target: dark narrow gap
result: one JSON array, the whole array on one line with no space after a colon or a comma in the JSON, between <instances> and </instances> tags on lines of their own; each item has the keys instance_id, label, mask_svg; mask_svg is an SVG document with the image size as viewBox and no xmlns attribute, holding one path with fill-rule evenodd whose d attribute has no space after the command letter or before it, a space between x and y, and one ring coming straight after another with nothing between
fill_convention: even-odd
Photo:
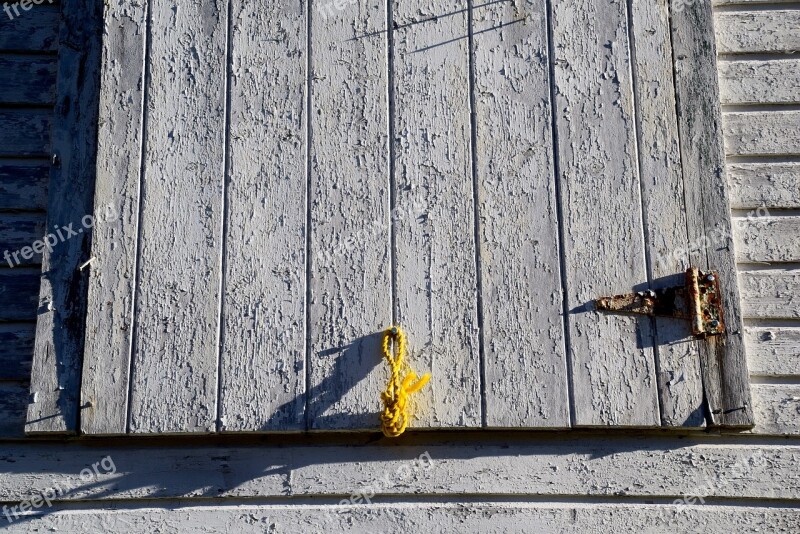
<instances>
[{"instance_id":1,"label":"dark narrow gap","mask_svg":"<svg viewBox=\"0 0 800 534\"><path fill-rule=\"evenodd\" d=\"M135 264L132 283L133 293L132 305L128 379L128 393L126 401L127 421L126 433L131 434L132 413L131 406L133 391L135 365L134 356L136 346L138 342L138 323L136 319L139 309L138 277L141 261L142 239L143 213L142 205L144 194L144 183L146 172L145 148L147 143L148 121L149 115L148 110L149 92L152 76L150 59L152 51L152 11L149 1L146 5L143 65L141 126L140 149L140 170L138 194L137 242Z\"/></svg>"},{"instance_id":2,"label":"dark narrow gap","mask_svg":"<svg viewBox=\"0 0 800 534\"><path fill-rule=\"evenodd\" d=\"M626 12L627 34L629 42L631 83L633 100L635 143L635 148L637 163L637 178L640 196L640 217L642 229L645 269L648 288L653 289L653 270L650 246L650 223L645 204L645 193L643 179L642 147L640 101L638 70L636 62L637 53L636 42L633 27L633 0L627 0L625 6ZM648 317L651 328L651 336L653 351L653 358L659 419L660 423L664 426L662 390L659 385L659 379L661 375L659 338L657 321L655 317Z\"/></svg>"},{"instance_id":3,"label":"dark narrow gap","mask_svg":"<svg viewBox=\"0 0 800 534\"><path fill-rule=\"evenodd\" d=\"M222 196L223 204L221 222L221 246L219 262L220 276L217 331L218 347L217 355L216 398L216 432L222 431L222 353L225 339L224 338L223 319L226 284L227 258L227 238L229 222L228 220L229 210L228 185L231 178L232 164L230 153L230 136L231 119L233 46L233 0L228 0L227 13L226 46L225 115L223 132L225 136L223 148L223 173Z\"/></svg>"},{"instance_id":4,"label":"dark narrow gap","mask_svg":"<svg viewBox=\"0 0 800 534\"><path fill-rule=\"evenodd\" d=\"M481 399L480 405L481 423L483 427L487 427L486 366L484 331L483 283L482 278L482 260L480 250L480 237L481 233L480 214L480 205L477 144L477 108L475 92L476 77L474 28L474 0L467 0L468 35L469 79L469 95L471 138L471 159L473 210L473 222L476 278L477 292L477 315L478 327L480 395Z\"/></svg>"},{"instance_id":5,"label":"dark narrow gap","mask_svg":"<svg viewBox=\"0 0 800 534\"><path fill-rule=\"evenodd\" d=\"M391 321L393 325L397 324L398 318L397 286L396 227L395 223L397 211L396 181L395 113L394 62L395 54L393 4L392 0L386 0L387 25L387 70L388 110L388 142L389 204L390 208L389 217L390 239L390 263Z\"/></svg>"},{"instance_id":6,"label":"dark narrow gap","mask_svg":"<svg viewBox=\"0 0 800 534\"><path fill-rule=\"evenodd\" d=\"M559 141L557 115L557 102L556 98L557 90L555 74L555 48L554 39L553 0L546 0L547 34L548 48L550 100L552 137L553 163L553 172L556 200L556 213L558 229L558 242L559 265L561 278L564 351L564 356L566 363L570 426L574 426L576 421L574 397L573 371L572 360L570 350L571 345L569 325L569 302L566 257L564 251L566 247L565 221L563 205L563 195L561 187L561 179Z\"/></svg>"},{"instance_id":7,"label":"dark narrow gap","mask_svg":"<svg viewBox=\"0 0 800 534\"><path fill-rule=\"evenodd\" d=\"M312 249L311 232L312 219L311 214L311 205L312 179L311 175L312 137L312 124L311 120L312 104L312 80L313 82L311 33L312 27L312 17L311 0L306 0L306 76L305 97L306 111L305 116L306 138L305 172L306 176L305 207L306 214L305 229L305 303L304 307L305 321L305 368L305 382L303 390L305 394L304 412L305 427L307 431L311 429L309 389L312 383L311 368L311 301L312 297L311 286L312 263L311 256Z\"/></svg>"}]
</instances>

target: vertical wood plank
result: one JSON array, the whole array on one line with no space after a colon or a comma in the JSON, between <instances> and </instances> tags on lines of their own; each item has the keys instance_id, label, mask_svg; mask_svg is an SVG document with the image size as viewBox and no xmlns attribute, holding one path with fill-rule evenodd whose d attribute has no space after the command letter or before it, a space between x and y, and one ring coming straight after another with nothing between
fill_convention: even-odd
<instances>
[{"instance_id":1,"label":"vertical wood plank","mask_svg":"<svg viewBox=\"0 0 800 534\"><path fill-rule=\"evenodd\" d=\"M551 3L556 102L558 160L563 228L569 335L575 426L654 426L660 424L653 354L653 332L650 319L600 314L590 310L590 303L599 296L646 288L647 277L643 244L643 231L639 185L630 53L625 0L581 0Z\"/></svg>"},{"instance_id":2,"label":"vertical wood plank","mask_svg":"<svg viewBox=\"0 0 800 534\"><path fill-rule=\"evenodd\" d=\"M480 379L480 360L471 143L469 46L467 0L438 0L431 2L409 0L394 3L395 42L394 69L396 174L395 179L396 311L398 322L409 331L413 367L419 372L432 372L431 383L417 395L416 426L481 426Z\"/></svg>"},{"instance_id":3,"label":"vertical wood plank","mask_svg":"<svg viewBox=\"0 0 800 534\"><path fill-rule=\"evenodd\" d=\"M59 38L60 48L55 116L51 133L51 146L57 162L51 169L48 191L48 227L74 224L79 234L58 243L43 254L41 284L30 389L32 398L27 411L26 433L75 433L77 429L80 374L83 350L88 272L78 268L88 257L91 236L80 226L84 216L91 216L94 186L97 126L98 79L101 54L101 38L102 4L95 2L86 4L80 0L65 0L62 4L62 21Z\"/></svg>"},{"instance_id":4,"label":"vertical wood plank","mask_svg":"<svg viewBox=\"0 0 800 534\"><path fill-rule=\"evenodd\" d=\"M306 171L303 163L306 156L306 2L233 1L233 29L231 57L231 123L228 135L230 147L225 271L220 379L220 427L221 431L305 430L305 283Z\"/></svg>"},{"instance_id":5,"label":"vertical wood plank","mask_svg":"<svg viewBox=\"0 0 800 534\"><path fill-rule=\"evenodd\" d=\"M216 427L217 377L223 206L226 67L227 2L196 3L173 0L151 0L151 15L148 93L141 201L141 220L134 336L130 431L136 433L173 433L215 431Z\"/></svg>"},{"instance_id":6,"label":"vertical wood plank","mask_svg":"<svg viewBox=\"0 0 800 534\"><path fill-rule=\"evenodd\" d=\"M313 3L311 18L311 83L309 189L311 270L309 274L309 361L308 421L310 429L375 429L379 427L380 391L385 386L386 372L381 362L380 335L392 320L391 256L390 247L387 132L388 122L387 14L385 0L365 0L346 5L346 9L323 13L324 3Z\"/></svg>"},{"instance_id":7,"label":"vertical wood plank","mask_svg":"<svg viewBox=\"0 0 800 534\"><path fill-rule=\"evenodd\" d=\"M730 212L724 168L724 155L712 12L711 5L706 2L695 2L679 10L672 9L672 37L676 93L687 216L690 242L699 242L709 236L722 236L714 246L702 247L691 255L693 263L701 268L711 268L719 271L727 335L712 337L699 343L705 396L712 424L736 427L752 427L754 422L743 336L735 257L732 239Z\"/></svg>"},{"instance_id":8,"label":"vertical wood plank","mask_svg":"<svg viewBox=\"0 0 800 534\"><path fill-rule=\"evenodd\" d=\"M139 221L139 189L141 170L142 121L144 90L144 64L147 9L146 3L108 5L105 12L99 119L97 174L95 190L95 209L112 209L117 215L94 229L92 244L92 256L97 259L91 264L87 300L86 333L81 392L81 432L90 435L123 434L127 431L129 382L137 244Z\"/></svg>"},{"instance_id":9,"label":"vertical wood plank","mask_svg":"<svg viewBox=\"0 0 800 534\"><path fill-rule=\"evenodd\" d=\"M485 361L486 423L488 427L570 427L569 395L564 337L563 306L554 169L546 2L541 0L506 1L474 9L478 176L479 184Z\"/></svg>"},{"instance_id":10,"label":"vertical wood plank","mask_svg":"<svg viewBox=\"0 0 800 534\"><path fill-rule=\"evenodd\" d=\"M668 0L643 1L629 0L631 35L634 58L639 162L645 229L645 246L649 252L648 268L652 289L683 285L683 274L689 266L687 257L680 252L688 248L683 186L674 91ZM692 338L689 324L686 320L659 317L655 320L656 334L655 353L662 426L703 427L705 422L703 407L702 376L698 349Z\"/></svg>"}]
</instances>

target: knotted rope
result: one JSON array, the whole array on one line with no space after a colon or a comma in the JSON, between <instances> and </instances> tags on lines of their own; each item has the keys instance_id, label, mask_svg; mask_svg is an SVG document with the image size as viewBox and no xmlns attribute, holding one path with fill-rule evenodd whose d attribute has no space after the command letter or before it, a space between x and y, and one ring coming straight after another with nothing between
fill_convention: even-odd
<instances>
[{"instance_id":1,"label":"knotted rope","mask_svg":"<svg viewBox=\"0 0 800 534\"><path fill-rule=\"evenodd\" d=\"M397 437L405 431L411 416L408 402L410 395L420 390L430 380L431 375L427 373L418 378L415 372L410 371L401 382L400 373L403 366L406 352L406 338L404 332L397 326L386 329L382 342L382 351L391 371L390 379L386 389L381 395L384 406L381 416L382 430L386 437ZM390 345L394 341L394 356Z\"/></svg>"}]
</instances>

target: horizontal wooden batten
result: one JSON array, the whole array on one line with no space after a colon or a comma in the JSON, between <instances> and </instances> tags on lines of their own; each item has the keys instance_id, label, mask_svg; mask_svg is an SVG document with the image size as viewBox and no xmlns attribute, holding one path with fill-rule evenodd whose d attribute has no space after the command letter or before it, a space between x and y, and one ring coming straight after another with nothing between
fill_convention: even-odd
<instances>
[{"instance_id":1,"label":"horizontal wooden batten","mask_svg":"<svg viewBox=\"0 0 800 534\"><path fill-rule=\"evenodd\" d=\"M0 306L0 321L27 321L36 319L40 279L40 269L18 267L13 269L5 268L0 268L0 301L16 303L12 306Z\"/></svg>"},{"instance_id":2,"label":"horizontal wooden batten","mask_svg":"<svg viewBox=\"0 0 800 534\"><path fill-rule=\"evenodd\" d=\"M770 262L800 262L800 216L770 217L751 217L745 218L734 218L734 233L736 244L737 261L749 263Z\"/></svg>"},{"instance_id":3,"label":"horizontal wooden batten","mask_svg":"<svg viewBox=\"0 0 800 534\"><path fill-rule=\"evenodd\" d=\"M782 270L774 269L755 271L747 271L739 273L743 313L745 318L800 318L800 270L796 269Z\"/></svg>"},{"instance_id":4,"label":"horizontal wooden batten","mask_svg":"<svg viewBox=\"0 0 800 534\"><path fill-rule=\"evenodd\" d=\"M45 109L0 109L0 157L21 156L47 156L49 151L50 143L49 139L52 120L52 111Z\"/></svg>"},{"instance_id":5,"label":"horizontal wooden batten","mask_svg":"<svg viewBox=\"0 0 800 534\"><path fill-rule=\"evenodd\" d=\"M16 267L22 265L37 265L41 263L41 254L45 245L42 239L45 233L46 217L44 213L34 212L16 214L0 213L0 255L0 267ZM32 249L36 242L36 250ZM54 239L58 237L54 233Z\"/></svg>"},{"instance_id":6,"label":"horizontal wooden batten","mask_svg":"<svg viewBox=\"0 0 800 534\"><path fill-rule=\"evenodd\" d=\"M800 32L796 30L800 27L800 10L755 10L753 11L720 11L715 14L715 23L718 53L723 54L756 53L780 53L800 51Z\"/></svg>"},{"instance_id":7,"label":"horizontal wooden batten","mask_svg":"<svg viewBox=\"0 0 800 534\"><path fill-rule=\"evenodd\" d=\"M800 154L800 111L751 111L747 112L727 112L723 114L724 136L726 154L733 156L759 156L796 155Z\"/></svg>"},{"instance_id":8,"label":"horizontal wooden batten","mask_svg":"<svg viewBox=\"0 0 800 534\"><path fill-rule=\"evenodd\" d=\"M800 59L780 59L778 60L735 60L719 61L718 66L720 80L721 104L791 104L800 102Z\"/></svg>"},{"instance_id":9,"label":"horizontal wooden batten","mask_svg":"<svg viewBox=\"0 0 800 534\"><path fill-rule=\"evenodd\" d=\"M58 32L60 17L60 6L44 4L35 7L30 11L20 10L20 16L10 19L5 12L0 11L0 51L30 51L35 52L56 51L58 44ZM11 4L17 3L16 0L6 3Z\"/></svg>"},{"instance_id":10,"label":"horizontal wooden batten","mask_svg":"<svg viewBox=\"0 0 800 534\"><path fill-rule=\"evenodd\" d=\"M54 56L44 56L40 57L21 55L0 54L0 71L3 75L0 79L0 104L53 104L55 100L56 66L58 59Z\"/></svg>"},{"instance_id":11,"label":"horizontal wooden batten","mask_svg":"<svg viewBox=\"0 0 800 534\"><path fill-rule=\"evenodd\" d=\"M749 369L752 375L761 376L800 376L800 327L745 327L745 340L747 349Z\"/></svg>"},{"instance_id":12,"label":"horizontal wooden batten","mask_svg":"<svg viewBox=\"0 0 800 534\"><path fill-rule=\"evenodd\" d=\"M21 381L30 379L31 362L33 351L35 326L33 322L24 322L22 323L0 323L0 381L7 380L17 380Z\"/></svg>"},{"instance_id":13,"label":"horizontal wooden batten","mask_svg":"<svg viewBox=\"0 0 800 534\"><path fill-rule=\"evenodd\" d=\"M27 382L17 381L0 381L0 436L6 439L20 437L24 435L25 412L29 397L28 386Z\"/></svg>"},{"instance_id":14,"label":"horizontal wooden batten","mask_svg":"<svg viewBox=\"0 0 800 534\"><path fill-rule=\"evenodd\" d=\"M800 208L800 163L766 162L762 163L728 163L727 168L727 175L730 186L730 197L731 207L735 209L752 209L763 207L770 209L793 209Z\"/></svg>"},{"instance_id":15,"label":"horizontal wooden batten","mask_svg":"<svg viewBox=\"0 0 800 534\"><path fill-rule=\"evenodd\" d=\"M800 385L770 384L753 384L752 388L754 401L754 410L756 417L756 425L752 432L760 434L785 435L800 435Z\"/></svg>"}]
</instances>

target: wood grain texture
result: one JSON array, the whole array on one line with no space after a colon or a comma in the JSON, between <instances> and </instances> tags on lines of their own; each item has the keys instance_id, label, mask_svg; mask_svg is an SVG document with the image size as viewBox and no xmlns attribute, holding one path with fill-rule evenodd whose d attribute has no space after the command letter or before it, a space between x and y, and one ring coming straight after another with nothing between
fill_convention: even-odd
<instances>
[{"instance_id":1,"label":"wood grain texture","mask_svg":"<svg viewBox=\"0 0 800 534\"><path fill-rule=\"evenodd\" d=\"M306 2L283 3L234 0L231 83L230 166L227 199L227 227L220 380L220 431L305 430L305 293L306 169L302 163L306 156Z\"/></svg>"},{"instance_id":2,"label":"wood grain texture","mask_svg":"<svg viewBox=\"0 0 800 534\"><path fill-rule=\"evenodd\" d=\"M752 431L759 434L788 435L800 435L800 385L783 385L753 384L753 396L755 401L755 416L756 426Z\"/></svg>"},{"instance_id":3,"label":"wood grain texture","mask_svg":"<svg viewBox=\"0 0 800 534\"><path fill-rule=\"evenodd\" d=\"M309 274L309 356L308 425L310 429L379 429L380 392L385 386L387 377L380 351L380 336L392 320L392 305L388 138L388 47L386 2L382 0L365 0L325 18L313 8L311 18L311 85L309 189L311 270Z\"/></svg>"},{"instance_id":4,"label":"wood grain texture","mask_svg":"<svg viewBox=\"0 0 800 534\"><path fill-rule=\"evenodd\" d=\"M395 178L395 284L397 321L411 334L410 363L419 373L431 372L433 377L429 385L417 395L417 427L481 426L479 335L471 146L469 50L467 0L408 0L394 3L395 45L394 62Z\"/></svg>"},{"instance_id":5,"label":"wood grain texture","mask_svg":"<svg viewBox=\"0 0 800 534\"><path fill-rule=\"evenodd\" d=\"M687 248L687 218L685 213L684 192L675 98L668 1L663 0L654 2L633 2L629 4L630 32L632 43L636 96L637 139L644 226L644 240L649 258L647 265L650 288L657 289L681 284L682 280L675 274L685 272L689 266L685 257L673 252ZM704 427L702 376L698 347L692 341L689 325L685 320L660 317L655 319L655 352L661 426Z\"/></svg>"},{"instance_id":6,"label":"wood grain texture","mask_svg":"<svg viewBox=\"0 0 800 534\"><path fill-rule=\"evenodd\" d=\"M57 57L34 57L21 55L1 54L0 59L0 69L4 74L0 79L0 101L4 104L52 105L55 99Z\"/></svg>"},{"instance_id":7,"label":"wood grain texture","mask_svg":"<svg viewBox=\"0 0 800 534\"><path fill-rule=\"evenodd\" d=\"M169 433L216 431L217 410L218 344L225 167L225 134L227 2L175 5L171 0L154 0L149 3L151 43L148 56L148 94L141 191L141 221L138 259L129 432L138 433Z\"/></svg>"},{"instance_id":8,"label":"wood grain texture","mask_svg":"<svg viewBox=\"0 0 800 534\"><path fill-rule=\"evenodd\" d=\"M544 1L504 2L474 10L475 56L475 86L477 133L477 168L483 301L486 424L490 427L570 427L569 394L564 338L563 307L558 236L557 203L555 189L547 30L547 7Z\"/></svg>"},{"instance_id":9,"label":"wood grain texture","mask_svg":"<svg viewBox=\"0 0 800 534\"><path fill-rule=\"evenodd\" d=\"M33 108L35 109L0 109L0 157L34 156L45 157L49 156L50 146L50 136L53 118L51 110Z\"/></svg>"},{"instance_id":10,"label":"wood grain texture","mask_svg":"<svg viewBox=\"0 0 800 534\"><path fill-rule=\"evenodd\" d=\"M36 320L38 299L40 283L40 269L33 267L28 268L20 267L13 269L0 269L0 298L4 302L13 302L15 306L0 306L0 321L23 321Z\"/></svg>"},{"instance_id":11,"label":"wood grain texture","mask_svg":"<svg viewBox=\"0 0 800 534\"><path fill-rule=\"evenodd\" d=\"M743 313L745 317L762 319L771 318L783 319L788 318L800 318L800 272L796 269L769 269L757 271L748 271L740 273L739 278L741 288Z\"/></svg>"},{"instance_id":12,"label":"wood grain texture","mask_svg":"<svg viewBox=\"0 0 800 534\"><path fill-rule=\"evenodd\" d=\"M0 161L0 210L45 210L47 205L47 188L49 180L49 171L50 167L48 161L32 159L33 160L6 160Z\"/></svg>"},{"instance_id":13,"label":"wood grain texture","mask_svg":"<svg viewBox=\"0 0 800 534\"><path fill-rule=\"evenodd\" d=\"M0 252L4 256L0 260L2 267L16 267L22 265L37 265L41 263L43 245L38 245L33 249L34 243L42 239L46 232L46 218L44 213L33 212L16 214L0 213Z\"/></svg>"},{"instance_id":14,"label":"wood grain texture","mask_svg":"<svg viewBox=\"0 0 800 534\"><path fill-rule=\"evenodd\" d=\"M800 216L782 216L778 217L762 217L734 218L734 233L736 245L737 261L746 263L775 262L800 262Z\"/></svg>"},{"instance_id":15,"label":"wood grain texture","mask_svg":"<svg viewBox=\"0 0 800 534\"><path fill-rule=\"evenodd\" d=\"M41 285L39 300L41 310L37 318L36 339L31 378L32 400L28 407L26 433L73 433L77 431L80 376L82 362L88 273L78 267L89 258L90 234L85 217L93 214L92 204L94 195L102 15L102 5L94 3L87 5L80 0L64 0L59 41L65 45L60 47L57 95L51 138L54 157L48 189L48 227L76 224L77 234L46 249L43 255Z\"/></svg>"},{"instance_id":16,"label":"wood grain texture","mask_svg":"<svg viewBox=\"0 0 800 534\"><path fill-rule=\"evenodd\" d=\"M58 37L59 31L59 24L61 19L59 6L43 4L35 7L33 11L27 12L20 10L21 16L9 19L5 12L0 12L0 51L32 51L41 52L50 51L54 52L58 49L59 41Z\"/></svg>"},{"instance_id":17,"label":"wood grain texture","mask_svg":"<svg viewBox=\"0 0 800 534\"><path fill-rule=\"evenodd\" d=\"M800 155L800 111L754 111L752 112L729 112L724 114L724 128L725 150L727 155L740 156Z\"/></svg>"},{"instance_id":18,"label":"wood grain texture","mask_svg":"<svg viewBox=\"0 0 800 534\"><path fill-rule=\"evenodd\" d=\"M92 256L97 260L91 264L87 298L86 332L81 389L81 432L88 435L123 434L127 431L131 348L138 234L143 121L144 67L147 3L126 3L107 6L104 16L105 31L103 40L95 196L95 210L110 211L115 215L93 230Z\"/></svg>"},{"instance_id":19,"label":"wood grain texture","mask_svg":"<svg viewBox=\"0 0 800 534\"><path fill-rule=\"evenodd\" d=\"M728 163L727 168L728 181L730 185L730 200L732 208L749 209L765 206L772 208L800 208L800 164L796 163L765 162L763 163Z\"/></svg>"},{"instance_id":20,"label":"wood grain texture","mask_svg":"<svg viewBox=\"0 0 800 534\"><path fill-rule=\"evenodd\" d=\"M671 21L677 107L689 242L695 243L714 235L724 236L716 246L700 248L690 253L690 260L697 268L718 270L725 316L726 336L715 336L697 342L700 350L707 423L735 427L750 427L753 423L752 404L746 358L742 336L742 324L736 267L731 234L731 220L724 169L724 157L718 81L716 74L716 54L711 7L707 2L695 2L679 10L672 10Z\"/></svg>"},{"instance_id":21,"label":"wood grain texture","mask_svg":"<svg viewBox=\"0 0 800 534\"><path fill-rule=\"evenodd\" d=\"M0 380L26 381L30 378L31 365L34 343L35 324L31 322L17 322L15 323L0 323Z\"/></svg>"},{"instance_id":22,"label":"wood grain texture","mask_svg":"<svg viewBox=\"0 0 800 534\"><path fill-rule=\"evenodd\" d=\"M626 3L622 1L602 2L585 0L575 3L555 3L552 7L558 158L565 260L568 320L575 426L660 426L653 349L653 329L649 318L599 314L589 310L589 304L602 295L618 294L646 286L648 278L646 273L639 183L630 50L627 28Z\"/></svg>"},{"instance_id":23,"label":"wood grain texture","mask_svg":"<svg viewBox=\"0 0 800 534\"><path fill-rule=\"evenodd\" d=\"M343 506L334 501L327 504L288 504L219 503L212 506L194 506L176 503L98 511L88 506L78 509L57 507L45 513L31 512L21 517L17 532L101 530L110 533L147 533L162 529L171 530L188 529L202 534L228 530L246 534L263 533L266 524L277 531L299 528L308 532L393 532L401 525L414 525L416 529L446 534L457 534L462 532L547 533L571 533L610 531L622 534L638 534L642 532L678 532L699 530L711 534L735 532L790 532L800 528L800 512L790 507L778 507L659 504L599 504L492 502L473 501L460 503L426 503L379 502L366 507L364 497L357 497L353 504Z\"/></svg>"},{"instance_id":24,"label":"wood grain texture","mask_svg":"<svg viewBox=\"0 0 800 534\"><path fill-rule=\"evenodd\" d=\"M800 327L746 327L745 332L745 341L747 345L749 368L752 376L800 376Z\"/></svg>"},{"instance_id":25,"label":"wood grain texture","mask_svg":"<svg viewBox=\"0 0 800 534\"><path fill-rule=\"evenodd\" d=\"M778 60L735 60L719 61L718 66L720 81L720 96L722 104L792 104L800 102L800 59L782 59Z\"/></svg>"},{"instance_id":26,"label":"wood grain texture","mask_svg":"<svg viewBox=\"0 0 800 534\"><path fill-rule=\"evenodd\" d=\"M757 11L746 11L720 12L716 13L714 19L717 47L720 54L761 53L790 52L800 51L800 10L759 10Z\"/></svg>"},{"instance_id":27,"label":"wood grain texture","mask_svg":"<svg viewBox=\"0 0 800 534\"><path fill-rule=\"evenodd\" d=\"M24 436L25 419L25 413L26 407L29 401L28 382L19 382L0 382L0 434L4 439L15 438L19 438Z\"/></svg>"}]
</instances>

